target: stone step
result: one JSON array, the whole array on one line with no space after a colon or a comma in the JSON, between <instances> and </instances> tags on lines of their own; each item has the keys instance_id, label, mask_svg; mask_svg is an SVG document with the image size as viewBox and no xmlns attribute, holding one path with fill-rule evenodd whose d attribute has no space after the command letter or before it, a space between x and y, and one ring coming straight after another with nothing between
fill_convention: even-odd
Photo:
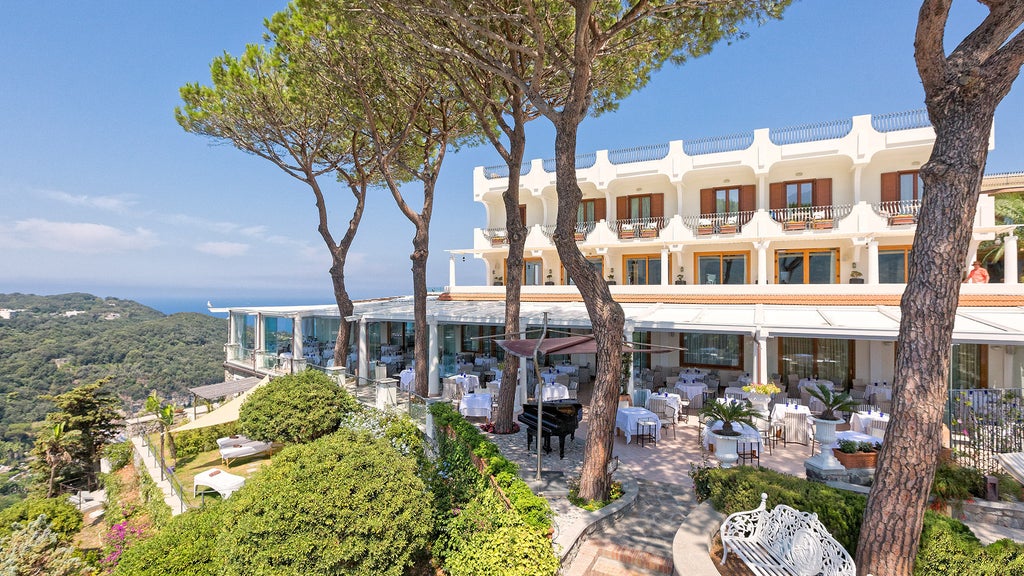
<instances>
[{"instance_id":1,"label":"stone step","mask_svg":"<svg viewBox=\"0 0 1024 576\"><path fill-rule=\"evenodd\" d=\"M671 557L648 551L624 546L606 540L594 539L587 543L596 550L595 559L587 573L599 575L608 574L633 574L645 576L664 575L672 574L673 564Z\"/></svg>"}]
</instances>

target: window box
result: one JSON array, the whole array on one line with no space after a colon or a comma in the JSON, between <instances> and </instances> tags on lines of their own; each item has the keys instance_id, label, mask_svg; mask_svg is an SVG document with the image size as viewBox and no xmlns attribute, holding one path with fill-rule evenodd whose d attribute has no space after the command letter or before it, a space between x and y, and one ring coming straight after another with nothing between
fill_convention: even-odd
<instances>
[{"instance_id":1,"label":"window box","mask_svg":"<svg viewBox=\"0 0 1024 576\"><path fill-rule=\"evenodd\" d=\"M632 229L621 229L619 235L619 239L631 239L636 237L635 231Z\"/></svg>"},{"instance_id":2,"label":"window box","mask_svg":"<svg viewBox=\"0 0 1024 576\"><path fill-rule=\"evenodd\" d=\"M813 223L813 229L819 230L832 229L833 227L833 219L822 219L820 220L815 220Z\"/></svg>"},{"instance_id":3,"label":"window box","mask_svg":"<svg viewBox=\"0 0 1024 576\"><path fill-rule=\"evenodd\" d=\"M658 234L658 230L655 228L643 228L641 231L641 238L655 238Z\"/></svg>"},{"instance_id":4,"label":"window box","mask_svg":"<svg viewBox=\"0 0 1024 576\"><path fill-rule=\"evenodd\" d=\"M507 238L504 236L493 236L490 240L492 246L498 246L503 245L507 243Z\"/></svg>"},{"instance_id":5,"label":"window box","mask_svg":"<svg viewBox=\"0 0 1024 576\"><path fill-rule=\"evenodd\" d=\"M574 235L574 240L577 242L581 242L586 240L586 234L583 232L575 232Z\"/></svg>"},{"instance_id":6,"label":"window box","mask_svg":"<svg viewBox=\"0 0 1024 576\"><path fill-rule=\"evenodd\" d=\"M890 216L889 221L890 226L911 225L915 223L915 216L912 214L898 214Z\"/></svg>"},{"instance_id":7,"label":"window box","mask_svg":"<svg viewBox=\"0 0 1024 576\"><path fill-rule=\"evenodd\" d=\"M789 221L785 222L784 231L801 231L806 229L806 221L801 220L797 221Z\"/></svg>"},{"instance_id":8,"label":"window box","mask_svg":"<svg viewBox=\"0 0 1024 576\"><path fill-rule=\"evenodd\" d=\"M737 226L734 224L722 224L719 229L719 234L735 234L737 231Z\"/></svg>"}]
</instances>

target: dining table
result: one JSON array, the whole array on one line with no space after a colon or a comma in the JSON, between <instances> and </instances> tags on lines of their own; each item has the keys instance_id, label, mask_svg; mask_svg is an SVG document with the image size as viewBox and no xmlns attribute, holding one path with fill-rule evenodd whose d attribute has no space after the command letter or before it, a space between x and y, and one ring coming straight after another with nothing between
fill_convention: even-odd
<instances>
[{"instance_id":1,"label":"dining table","mask_svg":"<svg viewBox=\"0 0 1024 576\"><path fill-rule=\"evenodd\" d=\"M400 384L400 388L403 390L408 391L412 390L415 377L415 371L411 368L406 368L400 372L399 376Z\"/></svg>"},{"instance_id":2,"label":"dining table","mask_svg":"<svg viewBox=\"0 0 1024 576\"><path fill-rule=\"evenodd\" d=\"M684 384L691 385L695 384L699 382L703 382L705 375L703 374L680 372L677 382L677 386L680 383Z\"/></svg>"},{"instance_id":3,"label":"dining table","mask_svg":"<svg viewBox=\"0 0 1024 576\"><path fill-rule=\"evenodd\" d=\"M541 373L541 377L545 384L552 384L559 375L557 372L551 371L545 371Z\"/></svg>"},{"instance_id":4,"label":"dining table","mask_svg":"<svg viewBox=\"0 0 1024 576\"><path fill-rule=\"evenodd\" d=\"M834 388L834 383L831 381L823 379L805 378L799 380L798 387L802 389L807 386L815 386L819 384L823 385L830 390Z\"/></svg>"},{"instance_id":5,"label":"dining table","mask_svg":"<svg viewBox=\"0 0 1024 576\"><path fill-rule=\"evenodd\" d=\"M559 384L549 384L542 387L542 397L544 401L550 401L564 399L569 399L569 394L568 389L565 385Z\"/></svg>"},{"instance_id":6,"label":"dining table","mask_svg":"<svg viewBox=\"0 0 1024 576\"><path fill-rule=\"evenodd\" d=\"M865 387L865 398L871 399L874 395L874 402L883 401L892 401L892 387L890 386L876 383Z\"/></svg>"},{"instance_id":7,"label":"dining table","mask_svg":"<svg viewBox=\"0 0 1024 576\"><path fill-rule=\"evenodd\" d=\"M474 392L480 385L479 379L476 375L470 374L460 374L455 376L455 381L461 388L464 394L469 394Z\"/></svg>"},{"instance_id":8,"label":"dining table","mask_svg":"<svg viewBox=\"0 0 1024 576\"><path fill-rule=\"evenodd\" d=\"M733 430L741 433L737 440L738 442L751 444L756 453L760 455L762 448L762 441L760 432L756 429L746 424L733 422ZM714 436L711 434L705 434L703 440L704 449L710 449L710 446L714 444ZM711 432L720 431L724 425L723 421L717 420L708 427Z\"/></svg>"},{"instance_id":9,"label":"dining table","mask_svg":"<svg viewBox=\"0 0 1024 576\"><path fill-rule=\"evenodd\" d=\"M673 409L676 414L680 413L682 399L681 395L676 393L667 392L665 393L655 393L650 395L646 401L645 407L649 409L652 400L659 399L665 400L667 405Z\"/></svg>"},{"instance_id":10,"label":"dining table","mask_svg":"<svg viewBox=\"0 0 1024 576\"><path fill-rule=\"evenodd\" d=\"M483 417L490 419L491 415L492 399L492 395L487 393L465 394L460 401L459 408L460 415L474 417Z\"/></svg>"},{"instance_id":11,"label":"dining table","mask_svg":"<svg viewBox=\"0 0 1024 576\"><path fill-rule=\"evenodd\" d=\"M573 375L577 374L578 368L576 365L566 364L559 364L554 367L556 372L560 374L566 374Z\"/></svg>"},{"instance_id":12,"label":"dining table","mask_svg":"<svg viewBox=\"0 0 1024 576\"><path fill-rule=\"evenodd\" d=\"M850 420L850 430L867 434L869 433L871 423L877 421L889 423L891 414L878 411L870 410L868 411L859 411L852 414Z\"/></svg>"},{"instance_id":13,"label":"dining table","mask_svg":"<svg viewBox=\"0 0 1024 576\"><path fill-rule=\"evenodd\" d=\"M637 430L637 425L639 421L653 420L660 423L658 416L646 408L636 407L625 407L618 409L616 416L616 428L623 432L627 444L631 441L634 434ZM660 440L661 434L661 425L654 426L654 435L656 441Z\"/></svg>"}]
</instances>

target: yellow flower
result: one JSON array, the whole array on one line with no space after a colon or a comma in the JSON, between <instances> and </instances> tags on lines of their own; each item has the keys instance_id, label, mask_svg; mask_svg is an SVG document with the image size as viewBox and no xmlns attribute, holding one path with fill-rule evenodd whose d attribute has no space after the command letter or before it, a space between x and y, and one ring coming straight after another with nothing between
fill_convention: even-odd
<instances>
[{"instance_id":1,"label":"yellow flower","mask_svg":"<svg viewBox=\"0 0 1024 576\"><path fill-rule=\"evenodd\" d=\"M760 383L747 385L742 388L744 392L768 395L775 394L781 392L780 388L772 382L764 384Z\"/></svg>"}]
</instances>

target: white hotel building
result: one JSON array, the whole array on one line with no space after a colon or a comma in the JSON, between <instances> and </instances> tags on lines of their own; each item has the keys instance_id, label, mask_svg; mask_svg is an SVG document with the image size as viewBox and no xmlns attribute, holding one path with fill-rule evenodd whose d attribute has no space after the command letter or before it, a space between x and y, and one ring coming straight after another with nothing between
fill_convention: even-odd
<instances>
[{"instance_id":1,"label":"white hotel building","mask_svg":"<svg viewBox=\"0 0 1024 576\"><path fill-rule=\"evenodd\" d=\"M575 237L581 250L608 281L627 318L624 339L685 349L653 356L655 366L697 366L721 372L723 381L745 371L765 382L772 374L818 376L848 385L855 379L891 382L907 262L923 190L916 171L928 159L935 136L923 110L779 129L760 129L740 134L578 155L577 172L583 195ZM503 332L504 287L495 281L506 277L505 211L501 196L507 185L506 167L476 168L472 195L486 210L486 225L473 230L472 247L450 253L450 286L428 300L431 390L436 392L441 377L454 373L459 355L495 353L493 343L477 337ZM1024 371L1024 289L1015 273L999 283L963 285L955 324L951 386L958 388L1021 388ZM520 210L527 228L522 325L539 326L544 312L549 312L549 326L581 333L589 333L589 319L578 292L566 274L551 240L557 209L553 160L534 160L522 168ZM225 369L238 375L297 370L305 364L324 364L323 352L340 320L335 306L222 309L233 321ZM393 364L412 357L412 300L407 297L356 303L350 370L369 375L371 361L383 358ZM1005 242L1005 269L1016 270L1016 238L1005 234L1014 228L995 219L993 193L1024 190L1024 173L985 176L965 274L980 242L998 239ZM484 267L479 285L456 286L456 266L465 260ZM644 354L635 361L648 368L653 358ZM577 364L593 363L593 356L570 359Z\"/></svg>"}]
</instances>

